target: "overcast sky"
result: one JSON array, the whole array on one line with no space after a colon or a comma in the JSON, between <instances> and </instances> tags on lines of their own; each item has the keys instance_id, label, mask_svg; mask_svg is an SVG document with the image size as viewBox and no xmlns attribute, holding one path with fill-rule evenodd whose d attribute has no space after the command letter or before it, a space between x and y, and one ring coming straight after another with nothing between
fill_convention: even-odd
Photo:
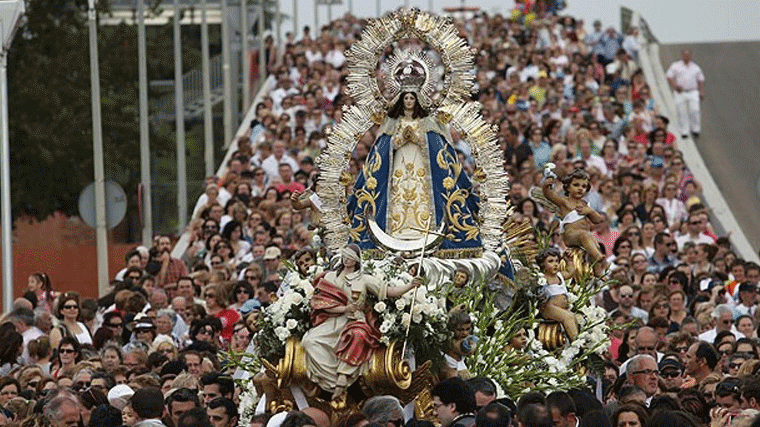
<instances>
[{"instance_id":1,"label":"overcast sky","mask_svg":"<svg viewBox=\"0 0 760 427\"><path fill-rule=\"evenodd\" d=\"M760 2L756 0L567 0L568 6L565 12L586 21L587 27L595 19L601 19L605 27L609 25L620 28L620 6L625 6L639 11L648 22L661 43L705 42L751 40L760 40ZM471 6L478 6L491 13L498 12L505 14L514 4L512 0L406 0L410 6L426 10L431 6L437 12L441 12L444 7ZM313 0L296 0L298 4L299 26L314 25L313 8ZM357 16L376 16L376 0L353 0L354 12ZM394 0L380 0L382 11L388 11L404 5L404 1ZM349 0L343 0L343 6L332 6L332 16L335 17L348 11ZM281 11L291 16L293 9L293 0L281 0ZM320 25L328 20L327 6L320 6ZM292 23L283 23L283 32L292 28Z\"/></svg>"}]
</instances>

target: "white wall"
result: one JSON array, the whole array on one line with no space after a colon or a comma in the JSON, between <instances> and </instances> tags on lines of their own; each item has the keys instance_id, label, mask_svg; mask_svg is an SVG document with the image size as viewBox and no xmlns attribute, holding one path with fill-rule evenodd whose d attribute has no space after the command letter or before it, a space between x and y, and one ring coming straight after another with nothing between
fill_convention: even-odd
<instances>
[{"instance_id":1,"label":"white wall","mask_svg":"<svg viewBox=\"0 0 760 427\"><path fill-rule=\"evenodd\" d=\"M748 40L760 40L760 1L756 0L566 0L568 4L567 13L584 19L589 27L593 19L601 19L605 27L611 25L619 28L621 5L638 10L649 23L657 37L664 43L702 42ZM479 6L490 13L499 12L506 14L513 4L510 0L467 0L463 3L467 6ZM435 12L441 12L444 7L457 7L463 4L458 0L406 0L410 6L426 10L431 3ZM314 25L314 0L298 0L299 27ZM368 17L376 15L376 0L353 0L354 12L357 16ZM381 0L381 11L388 11L405 5L405 1L395 0ZM343 0L343 5L332 7L332 18L339 16L348 11L348 0ZM291 16L293 9L293 0L282 0L281 5L281 12ZM327 21L327 6L320 6L319 18L320 26ZM292 23L286 20L281 27L283 32L292 30Z\"/></svg>"}]
</instances>

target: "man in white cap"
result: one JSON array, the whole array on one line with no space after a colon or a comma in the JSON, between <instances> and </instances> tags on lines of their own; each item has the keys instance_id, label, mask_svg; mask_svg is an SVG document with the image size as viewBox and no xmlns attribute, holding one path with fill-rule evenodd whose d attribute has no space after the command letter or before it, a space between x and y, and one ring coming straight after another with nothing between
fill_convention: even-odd
<instances>
[{"instance_id":1,"label":"man in white cap","mask_svg":"<svg viewBox=\"0 0 760 427\"><path fill-rule=\"evenodd\" d=\"M266 248L263 258L265 272L264 277L268 276L272 274L276 274L282 269L281 260L281 252L280 248L275 245L271 245Z\"/></svg>"}]
</instances>

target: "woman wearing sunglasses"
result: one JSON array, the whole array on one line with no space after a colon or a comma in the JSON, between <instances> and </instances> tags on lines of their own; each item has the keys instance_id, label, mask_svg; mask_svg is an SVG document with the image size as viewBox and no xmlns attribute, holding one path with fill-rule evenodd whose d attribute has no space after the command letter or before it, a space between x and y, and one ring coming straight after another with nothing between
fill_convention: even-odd
<instances>
[{"instance_id":1,"label":"woman wearing sunglasses","mask_svg":"<svg viewBox=\"0 0 760 427\"><path fill-rule=\"evenodd\" d=\"M68 336L62 338L57 349L57 363L58 367L52 373L52 378L56 379L67 371L71 371L79 360L81 355L79 342L73 337Z\"/></svg>"},{"instance_id":2,"label":"woman wearing sunglasses","mask_svg":"<svg viewBox=\"0 0 760 427\"><path fill-rule=\"evenodd\" d=\"M62 337L72 337L80 344L93 344L92 338L88 329L79 319L81 311L79 294L72 292L68 292L60 296L56 311L56 316L60 321L58 326L51 331L50 336L51 346L56 349L62 341Z\"/></svg>"}]
</instances>

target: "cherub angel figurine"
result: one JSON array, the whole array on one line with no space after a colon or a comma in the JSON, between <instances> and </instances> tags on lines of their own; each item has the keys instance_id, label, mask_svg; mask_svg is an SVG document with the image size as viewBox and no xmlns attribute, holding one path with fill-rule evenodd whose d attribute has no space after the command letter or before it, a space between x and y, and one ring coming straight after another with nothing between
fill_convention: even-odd
<instances>
[{"instance_id":1,"label":"cherub angel figurine","mask_svg":"<svg viewBox=\"0 0 760 427\"><path fill-rule=\"evenodd\" d=\"M578 333L578 325L574 315L570 310L570 305L567 297L568 291L564 281L571 278L573 273L572 262L567 263L569 269L563 271L560 267L561 254L558 249L551 247L542 250L536 257L536 263L542 271L546 284L542 287L541 291L543 295L542 303L539 307L540 313L542 317L562 323L571 341L577 337Z\"/></svg>"},{"instance_id":2,"label":"cherub angel figurine","mask_svg":"<svg viewBox=\"0 0 760 427\"><path fill-rule=\"evenodd\" d=\"M603 221L603 217L586 203L584 198L591 188L590 179L586 171L577 168L563 178L562 182L565 195L561 195L552 188L557 177L552 170L553 164L547 164L544 170L545 179L542 185L542 203L551 202L549 208L554 210L560 217L560 235L567 246L579 247L585 250L597 276L601 276L604 270L604 254L600 251L598 243L591 231L591 223L597 224Z\"/></svg>"}]
</instances>

